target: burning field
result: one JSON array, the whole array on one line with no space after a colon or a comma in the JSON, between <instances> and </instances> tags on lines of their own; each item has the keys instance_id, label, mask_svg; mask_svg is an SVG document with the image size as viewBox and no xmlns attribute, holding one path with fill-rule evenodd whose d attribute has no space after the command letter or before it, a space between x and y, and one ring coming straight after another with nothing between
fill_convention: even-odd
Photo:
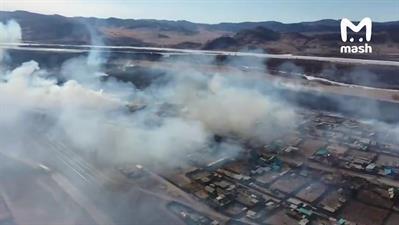
<instances>
[{"instance_id":1,"label":"burning field","mask_svg":"<svg viewBox=\"0 0 399 225\"><path fill-rule=\"evenodd\" d=\"M382 88L340 83L345 79L339 78L339 82L305 75L307 71L291 62L270 66L269 59L254 56L238 57L212 54L195 57L187 53L141 52L136 55L150 57L145 60L128 60L130 53L122 50L104 50L97 46L105 46L100 36L91 31L91 45L81 49L63 49L72 54L64 58L48 52L45 64L40 59L40 50L31 49L16 58L14 52L0 47L0 158L7 163L0 167L0 176L6 182L0 182L1 215L11 224L122 224L193 224L244 224L313 222L317 224L334 224L341 219L382 224L387 219L396 216L390 211L397 203L390 188L399 188L398 182L392 178L397 171L395 146L399 146L396 114L399 110L396 100L367 94L388 93ZM22 44L22 29L16 21L0 23L0 43ZM373 214L373 208L365 204L361 194L369 187L382 195L380 207L371 220L351 214L352 210ZM123 55L123 60L114 56L115 52ZM397 90L389 89L390 98ZM396 65L389 65L389 74ZM180 58L175 55L185 55L184 61Z\"/></svg>"},{"instance_id":2,"label":"burning field","mask_svg":"<svg viewBox=\"0 0 399 225\"><path fill-rule=\"evenodd\" d=\"M259 79L246 77L239 73L227 77L216 74L208 74L192 69L167 74L144 88L138 88L130 82L124 82L108 76L104 71L104 64L107 60L107 55L93 49L89 54L69 59L59 66L57 74L42 68L33 59L15 67L10 66L13 60L5 50L1 50L0 117L2 154L26 160L35 163L40 163L77 183L79 188L95 193L98 186L105 184L96 176L97 168L106 167L110 168L129 163L155 166L158 170L164 166L185 167L188 163L188 157L207 148L212 153L210 157L234 157L243 150L242 143L248 141L260 143L290 130L296 123L296 111L278 97L270 86L258 82ZM11 21L5 24L0 24L1 43L16 43L21 40L21 30L17 22ZM101 41L93 34L93 45ZM173 62L173 67L179 68L179 62ZM218 140L215 136L224 136L223 141ZM235 140L238 136L243 142ZM104 203L109 210L110 206Z\"/></svg>"}]
</instances>

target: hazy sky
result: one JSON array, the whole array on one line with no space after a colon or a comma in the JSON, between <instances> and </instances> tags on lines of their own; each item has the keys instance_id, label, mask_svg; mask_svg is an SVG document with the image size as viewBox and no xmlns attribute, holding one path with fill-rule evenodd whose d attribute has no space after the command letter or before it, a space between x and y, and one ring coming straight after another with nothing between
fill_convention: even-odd
<instances>
[{"instance_id":1,"label":"hazy sky","mask_svg":"<svg viewBox=\"0 0 399 225\"><path fill-rule=\"evenodd\" d=\"M364 17L371 17L373 21L388 21L399 20L399 0L334 0L245 0L0 0L0 10L12 11L15 10L24 10L48 14L59 14L69 16L121 17L119 18L152 19L187 20L195 22L215 23L222 22L261 21L274 20L284 22L312 21L326 18L339 19L344 17L354 20L358 20Z\"/></svg>"}]
</instances>

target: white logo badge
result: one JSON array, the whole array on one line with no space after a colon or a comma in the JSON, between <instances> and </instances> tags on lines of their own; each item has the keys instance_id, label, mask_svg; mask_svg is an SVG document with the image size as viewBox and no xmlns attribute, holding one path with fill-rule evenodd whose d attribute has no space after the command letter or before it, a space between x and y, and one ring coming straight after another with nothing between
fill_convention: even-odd
<instances>
[{"instance_id":1,"label":"white logo badge","mask_svg":"<svg viewBox=\"0 0 399 225\"><path fill-rule=\"evenodd\" d=\"M346 18L342 18L340 26L341 30L341 38L343 42L346 42L347 40L347 28L349 28L354 32L358 32L364 27L366 27L366 41L368 41L368 43L371 39L372 29L372 22L370 18L366 17L360 21L358 25L354 25L351 21ZM363 38L359 38L359 42L363 42ZM351 40L352 43L354 40L353 36L350 40Z\"/></svg>"},{"instance_id":2,"label":"white logo badge","mask_svg":"<svg viewBox=\"0 0 399 225\"><path fill-rule=\"evenodd\" d=\"M372 31L372 22L370 18L366 17L361 20L357 25L354 25L349 19L345 18L342 19L340 25L341 34L341 38L343 42L347 42L348 38L348 28L354 32L357 33L364 27L366 28L366 34L365 38L367 42L371 41ZM342 53L349 53L353 54L358 53L372 53L372 47L366 43L363 45L355 45L341 46L340 51ZM349 40L351 43L355 42L355 41L354 37L350 37ZM359 43L361 43L365 40L361 36L358 40Z\"/></svg>"}]
</instances>

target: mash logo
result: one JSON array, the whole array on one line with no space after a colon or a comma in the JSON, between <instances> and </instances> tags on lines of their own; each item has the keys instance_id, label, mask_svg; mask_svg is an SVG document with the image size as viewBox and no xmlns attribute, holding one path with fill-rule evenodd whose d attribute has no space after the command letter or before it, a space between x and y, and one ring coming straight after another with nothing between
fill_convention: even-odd
<instances>
[{"instance_id":1,"label":"mash logo","mask_svg":"<svg viewBox=\"0 0 399 225\"><path fill-rule=\"evenodd\" d=\"M349 19L345 18L344 17L341 21L340 27L341 31L341 38L343 42L347 42L348 40L348 28L354 32L354 33L358 33L359 32L365 27L365 38L367 42L371 42L372 30L372 22L370 18L367 17L363 19L356 25L354 25ZM372 48L368 43L362 44L364 45L355 44L355 37L351 37L350 36L349 41L354 44L341 46L340 51L342 53L372 53ZM360 43L361 43L365 40L362 36L356 40Z\"/></svg>"}]
</instances>

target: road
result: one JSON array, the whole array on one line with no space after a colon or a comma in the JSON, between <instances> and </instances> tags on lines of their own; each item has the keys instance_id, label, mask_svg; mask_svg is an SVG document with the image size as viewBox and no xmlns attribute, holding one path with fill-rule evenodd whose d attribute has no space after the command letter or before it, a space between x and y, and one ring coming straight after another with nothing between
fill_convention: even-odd
<instances>
[{"instance_id":1,"label":"road","mask_svg":"<svg viewBox=\"0 0 399 225\"><path fill-rule=\"evenodd\" d=\"M97 198L98 202L102 202L102 199L98 197L106 194L106 192L103 185L110 179L93 167L63 142L55 139L47 135L43 135L31 139L32 148L42 152L40 153L48 156L39 160L52 170L51 175L52 177L64 190L67 193L80 205L88 211L88 212L99 225L110 225L114 224L104 211L97 207L96 202L90 201Z\"/></svg>"},{"instance_id":2,"label":"road","mask_svg":"<svg viewBox=\"0 0 399 225\"><path fill-rule=\"evenodd\" d=\"M307 56L287 54L276 54L258 53L242 52L220 51L199 50L193 49L179 49L169 48L147 47L123 46L107 46L85 45L68 45L46 44L18 43L1 43L0 48L7 49L20 50L41 51L64 52L82 53L94 50L95 51L108 51L129 50L133 52L142 51L157 53L203 55L221 55L244 56L249 56L261 58L290 59L296 59L312 61L332 62L353 64L376 65L399 66L399 62L397 61L364 59L352 58L327 57L315 56Z\"/></svg>"},{"instance_id":3,"label":"road","mask_svg":"<svg viewBox=\"0 0 399 225\"><path fill-rule=\"evenodd\" d=\"M171 201L176 201L175 198L159 193L154 193L150 190L146 190L136 185L115 169L110 168L104 172L96 167L79 154L85 150L77 149L67 140L52 132L52 134L38 133L27 140L29 144L31 152L37 152L37 154L29 156L32 160L42 164L50 168L50 175L64 190L70 196L80 205L93 217L97 224L103 225L122 224L139 224L141 225L159 223L159 221L163 221L168 224L180 224L180 219L174 215L166 208L166 204ZM221 215L217 215L203 204L193 202L199 209L207 215L211 214L212 218L216 218L220 221L227 221ZM149 179L159 179L164 183L166 182L163 178L149 171L150 175ZM115 190L109 187L123 184L129 189ZM155 212L160 212L151 218L147 218L150 209Z\"/></svg>"},{"instance_id":4,"label":"road","mask_svg":"<svg viewBox=\"0 0 399 225\"><path fill-rule=\"evenodd\" d=\"M224 222L228 221L229 218L211 208L207 205L197 199L193 198L194 197L190 194L181 189L176 185L170 181L156 173L146 168L142 169L154 179L158 180L161 183L171 188L182 197L183 197L186 202L180 202L180 203L184 204L188 204L197 211L206 215L210 215L211 216L219 221L224 221ZM176 199L169 199L178 202ZM166 195L164 198L168 198Z\"/></svg>"}]
</instances>

